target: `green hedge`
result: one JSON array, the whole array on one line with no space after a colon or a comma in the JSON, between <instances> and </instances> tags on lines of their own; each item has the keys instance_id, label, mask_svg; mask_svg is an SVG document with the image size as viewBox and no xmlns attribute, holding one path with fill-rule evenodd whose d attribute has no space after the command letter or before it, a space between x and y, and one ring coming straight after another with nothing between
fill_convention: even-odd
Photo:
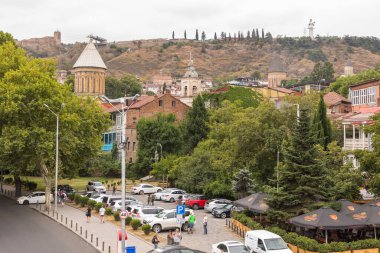
<instances>
[{"instance_id":1,"label":"green hedge","mask_svg":"<svg viewBox=\"0 0 380 253\"><path fill-rule=\"evenodd\" d=\"M103 206L103 203L96 203L95 207L96 213L99 213L100 208Z\"/></svg>"},{"instance_id":2,"label":"green hedge","mask_svg":"<svg viewBox=\"0 0 380 253\"><path fill-rule=\"evenodd\" d=\"M86 206L89 200L89 198L87 197L83 197L81 196L79 200L80 204L81 208L82 207Z\"/></svg>"},{"instance_id":3,"label":"green hedge","mask_svg":"<svg viewBox=\"0 0 380 253\"><path fill-rule=\"evenodd\" d=\"M131 221L132 221L132 217L130 216L126 217L126 220L125 221L126 225L130 225Z\"/></svg>"},{"instance_id":4,"label":"green hedge","mask_svg":"<svg viewBox=\"0 0 380 253\"><path fill-rule=\"evenodd\" d=\"M131 221L131 225L133 229L133 230L137 230L141 225L141 221L138 219L132 219Z\"/></svg>"},{"instance_id":5,"label":"green hedge","mask_svg":"<svg viewBox=\"0 0 380 253\"><path fill-rule=\"evenodd\" d=\"M281 236L286 242L308 251L318 252L322 253L333 252L337 252L341 251L362 249L379 248L380 246L380 241L375 239L371 239L349 242L350 243L342 242L333 242L326 244L322 244L315 240L304 236L301 236L297 234L292 232L288 232L278 227L273 226L265 228L265 229ZM246 226L252 229L263 229L263 227L258 223L254 221L249 217L242 213L233 213L233 218L241 223Z\"/></svg>"},{"instance_id":6,"label":"green hedge","mask_svg":"<svg viewBox=\"0 0 380 253\"><path fill-rule=\"evenodd\" d=\"M151 231L151 226L148 224L143 224L141 228L145 235L149 235Z\"/></svg>"},{"instance_id":7,"label":"green hedge","mask_svg":"<svg viewBox=\"0 0 380 253\"><path fill-rule=\"evenodd\" d=\"M118 211L114 213L113 216L115 221L120 221L120 215L119 217L120 211Z\"/></svg>"},{"instance_id":8,"label":"green hedge","mask_svg":"<svg viewBox=\"0 0 380 253\"><path fill-rule=\"evenodd\" d=\"M105 211L105 215L109 216L113 214L113 212L112 208L106 208Z\"/></svg>"}]
</instances>

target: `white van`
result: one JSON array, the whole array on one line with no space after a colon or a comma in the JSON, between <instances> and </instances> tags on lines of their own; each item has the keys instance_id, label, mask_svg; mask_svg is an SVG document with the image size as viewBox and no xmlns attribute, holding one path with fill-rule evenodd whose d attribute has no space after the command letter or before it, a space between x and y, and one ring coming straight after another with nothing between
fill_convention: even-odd
<instances>
[{"instance_id":1,"label":"white van","mask_svg":"<svg viewBox=\"0 0 380 253\"><path fill-rule=\"evenodd\" d=\"M253 230L251 231L247 231L245 238L245 246L249 247L251 253L293 253L288 247L284 240L278 235L268 231L264 230Z\"/></svg>"}]
</instances>

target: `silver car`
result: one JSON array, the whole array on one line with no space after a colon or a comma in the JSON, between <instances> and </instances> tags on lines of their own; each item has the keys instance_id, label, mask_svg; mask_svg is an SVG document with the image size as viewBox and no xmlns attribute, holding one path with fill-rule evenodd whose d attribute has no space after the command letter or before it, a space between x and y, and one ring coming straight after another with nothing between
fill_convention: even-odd
<instances>
[{"instance_id":1,"label":"silver car","mask_svg":"<svg viewBox=\"0 0 380 253\"><path fill-rule=\"evenodd\" d=\"M181 195L183 197L186 193L186 192L182 190L178 189L174 189L174 190L169 191L165 193L163 193L161 199L164 201L172 202L172 203L178 200Z\"/></svg>"},{"instance_id":2,"label":"silver car","mask_svg":"<svg viewBox=\"0 0 380 253\"><path fill-rule=\"evenodd\" d=\"M157 200L162 200L162 195L171 191L172 190L178 189L176 188L167 188L163 190L164 191L158 192L153 194L154 199Z\"/></svg>"},{"instance_id":3,"label":"silver car","mask_svg":"<svg viewBox=\"0 0 380 253\"><path fill-rule=\"evenodd\" d=\"M204 209L209 212L213 212L211 211L216 208L221 208L225 206L227 204L231 204L232 202L232 201L225 199L211 199L206 202Z\"/></svg>"}]
</instances>

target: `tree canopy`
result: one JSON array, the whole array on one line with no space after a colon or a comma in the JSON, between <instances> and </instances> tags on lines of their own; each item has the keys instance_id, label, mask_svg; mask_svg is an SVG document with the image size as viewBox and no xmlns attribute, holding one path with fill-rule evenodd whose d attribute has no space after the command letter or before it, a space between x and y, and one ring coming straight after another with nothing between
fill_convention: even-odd
<instances>
[{"instance_id":1,"label":"tree canopy","mask_svg":"<svg viewBox=\"0 0 380 253\"><path fill-rule=\"evenodd\" d=\"M119 79L112 77L107 77L106 79L106 83L105 87L106 87L105 93L108 98L118 98L126 96L133 96L136 94L141 94L142 88L142 84L140 80L136 78L136 76L129 74Z\"/></svg>"}]
</instances>

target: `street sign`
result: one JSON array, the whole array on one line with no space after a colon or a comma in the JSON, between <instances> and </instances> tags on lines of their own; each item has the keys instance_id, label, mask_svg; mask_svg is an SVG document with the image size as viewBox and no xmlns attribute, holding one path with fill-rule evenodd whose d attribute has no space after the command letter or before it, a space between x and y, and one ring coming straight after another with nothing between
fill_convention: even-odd
<instances>
[{"instance_id":1,"label":"street sign","mask_svg":"<svg viewBox=\"0 0 380 253\"><path fill-rule=\"evenodd\" d=\"M176 207L176 211L177 215L184 215L185 213L185 206L183 205L177 205Z\"/></svg>"},{"instance_id":2,"label":"street sign","mask_svg":"<svg viewBox=\"0 0 380 253\"><path fill-rule=\"evenodd\" d=\"M121 211L119 215L120 219L126 219L127 215L127 213L124 209L124 211Z\"/></svg>"}]
</instances>

